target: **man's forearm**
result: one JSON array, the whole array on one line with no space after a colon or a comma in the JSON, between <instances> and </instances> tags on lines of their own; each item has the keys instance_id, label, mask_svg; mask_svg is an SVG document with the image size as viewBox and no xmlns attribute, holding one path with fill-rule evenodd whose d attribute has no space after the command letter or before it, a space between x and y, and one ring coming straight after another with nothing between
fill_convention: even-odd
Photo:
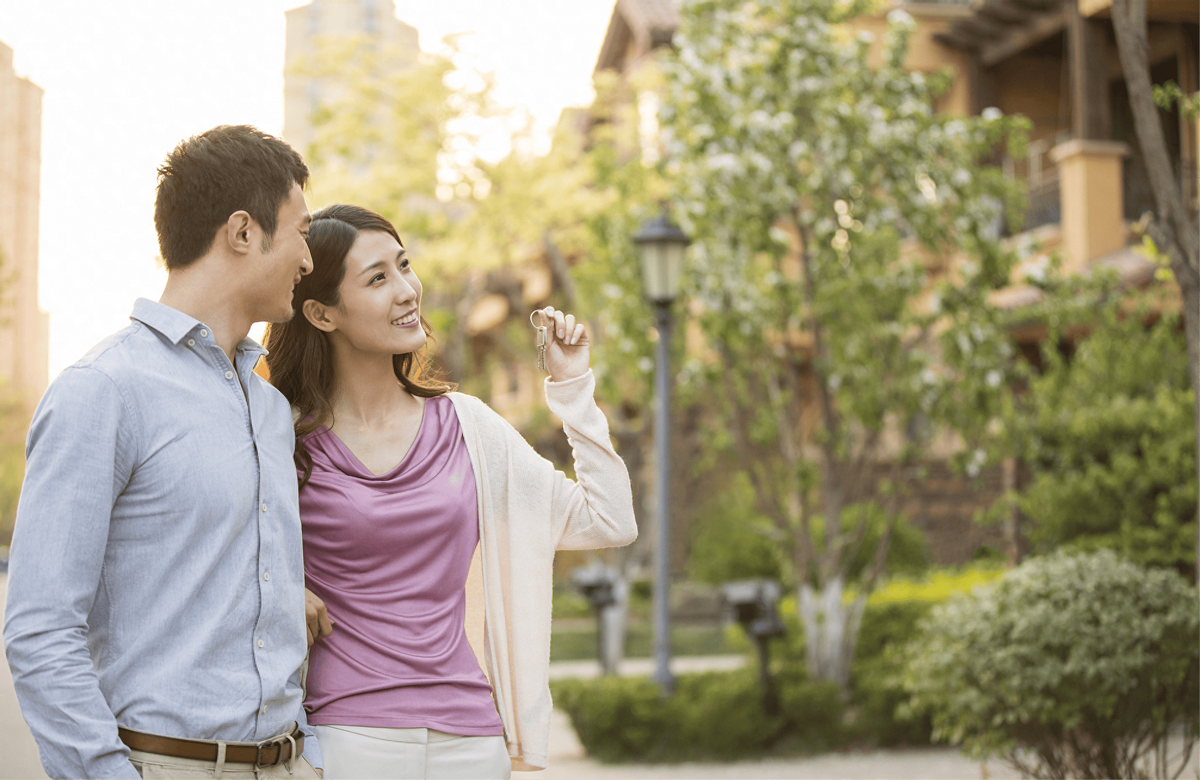
<instances>
[{"instance_id":1,"label":"man's forearm","mask_svg":"<svg viewBox=\"0 0 1200 780\"><path fill-rule=\"evenodd\" d=\"M21 711L37 742L44 769L52 777L78 778L85 777L140 778L128 758L129 752L118 738L116 721L101 692L81 627L45 631L37 627L45 622L45 615L30 616L31 605L22 605L23 584L19 567L15 567L9 582L9 603L6 612L5 641L8 661Z\"/></svg>"}]
</instances>

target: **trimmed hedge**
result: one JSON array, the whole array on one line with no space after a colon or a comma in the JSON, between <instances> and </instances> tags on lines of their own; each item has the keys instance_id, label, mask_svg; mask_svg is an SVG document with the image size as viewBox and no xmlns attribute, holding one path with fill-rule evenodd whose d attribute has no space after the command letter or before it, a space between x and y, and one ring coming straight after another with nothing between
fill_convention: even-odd
<instances>
[{"instance_id":1,"label":"trimmed hedge","mask_svg":"<svg viewBox=\"0 0 1200 780\"><path fill-rule=\"evenodd\" d=\"M664 699L653 681L645 677L610 677L591 680L562 680L551 683L556 705L567 713L588 755L603 762L633 761L654 762L706 759L728 760L772 752L818 752L840 744L843 705L836 685L802 681L795 675L784 675L778 680L782 710L778 716L765 715L756 669L748 668L732 672L679 675L676 680L676 692Z\"/></svg>"}]
</instances>

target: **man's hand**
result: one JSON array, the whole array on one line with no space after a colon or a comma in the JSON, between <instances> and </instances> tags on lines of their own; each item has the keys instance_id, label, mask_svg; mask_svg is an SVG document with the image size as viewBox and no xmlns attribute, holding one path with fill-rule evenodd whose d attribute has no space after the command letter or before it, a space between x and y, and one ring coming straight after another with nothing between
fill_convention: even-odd
<instances>
[{"instance_id":1,"label":"man's hand","mask_svg":"<svg viewBox=\"0 0 1200 780\"><path fill-rule=\"evenodd\" d=\"M310 647L316 640L332 634L333 622L328 616L325 603L305 587L305 606L307 629L307 642Z\"/></svg>"}]
</instances>

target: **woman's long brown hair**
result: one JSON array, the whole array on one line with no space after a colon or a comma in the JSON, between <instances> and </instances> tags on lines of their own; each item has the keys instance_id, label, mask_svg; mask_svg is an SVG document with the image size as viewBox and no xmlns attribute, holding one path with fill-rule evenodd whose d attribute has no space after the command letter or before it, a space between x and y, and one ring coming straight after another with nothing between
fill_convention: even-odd
<instances>
[{"instance_id":1,"label":"woman's long brown hair","mask_svg":"<svg viewBox=\"0 0 1200 780\"><path fill-rule=\"evenodd\" d=\"M309 298L327 306L335 306L340 302L339 288L346 272L346 257L361 231L380 231L390 235L403 245L393 225L385 218L365 208L338 204L319 209L313 216L308 241L314 268L296 287L293 302L293 317L289 322L269 324L265 340L270 381L287 399L293 410L296 441L295 459L301 472L300 487L310 479L313 467L312 458L305 445L304 437L323 425L332 425L332 404L336 386L332 349L327 334L313 326L303 314L302 306ZM417 352L393 355L395 377L408 392L418 397L432 397L442 395L454 389L455 385L441 380L432 370L425 347ZM420 324L428 337L433 333L423 316Z\"/></svg>"}]
</instances>

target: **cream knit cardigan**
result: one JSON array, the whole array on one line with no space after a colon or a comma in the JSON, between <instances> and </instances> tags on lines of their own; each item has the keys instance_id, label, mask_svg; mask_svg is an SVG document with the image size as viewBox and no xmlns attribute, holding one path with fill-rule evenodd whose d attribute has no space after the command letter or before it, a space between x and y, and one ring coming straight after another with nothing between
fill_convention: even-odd
<instances>
[{"instance_id":1,"label":"cream knit cardigan","mask_svg":"<svg viewBox=\"0 0 1200 780\"><path fill-rule=\"evenodd\" d=\"M587 549L627 545L637 537L628 471L610 443L607 421L594 400L595 376L590 372L565 382L544 382L549 409L561 419L573 451L576 481L572 481L541 456L501 417L476 397L450 393L469 453L477 487L480 540L467 581L467 637L491 683L513 766L516 770L544 769L547 765L549 723L552 707L548 683L551 618L552 568L555 549Z\"/></svg>"}]
</instances>

